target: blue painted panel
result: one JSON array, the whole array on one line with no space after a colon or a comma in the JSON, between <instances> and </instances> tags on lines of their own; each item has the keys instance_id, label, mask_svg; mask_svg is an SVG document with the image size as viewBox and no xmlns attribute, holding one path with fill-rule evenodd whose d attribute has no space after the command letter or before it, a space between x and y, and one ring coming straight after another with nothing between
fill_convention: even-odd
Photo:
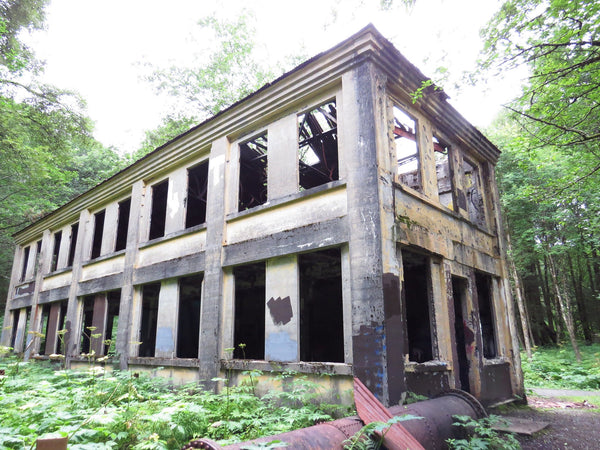
<instances>
[{"instance_id":1,"label":"blue painted panel","mask_svg":"<svg viewBox=\"0 0 600 450\"><path fill-rule=\"evenodd\" d=\"M293 362L298 360L298 346L297 341L291 339L288 333L283 331L271 333L267 336L265 346L265 359L272 361L287 362Z\"/></svg>"},{"instance_id":2,"label":"blue painted panel","mask_svg":"<svg viewBox=\"0 0 600 450\"><path fill-rule=\"evenodd\" d=\"M156 340L156 352L165 352L170 353L174 351L174 343L173 332L170 327L161 327L157 329Z\"/></svg>"}]
</instances>

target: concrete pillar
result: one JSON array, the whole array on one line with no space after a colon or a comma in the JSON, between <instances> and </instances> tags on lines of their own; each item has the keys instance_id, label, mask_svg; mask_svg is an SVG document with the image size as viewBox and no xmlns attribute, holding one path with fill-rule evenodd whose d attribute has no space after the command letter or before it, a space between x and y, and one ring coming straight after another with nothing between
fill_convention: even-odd
<instances>
[{"instance_id":1,"label":"concrete pillar","mask_svg":"<svg viewBox=\"0 0 600 450\"><path fill-rule=\"evenodd\" d=\"M139 345L133 343L139 341L139 331L141 320L141 293L133 287L133 272L138 253L138 247L142 237L142 225L145 219L143 214L147 188L141 180L133 184L131 198L130 214L123 274L123 283L121 290L119 313L119 320L117 334L116 351L120 358L119 364L122 371L127 369L129 356L137 356Z\"/></svg>"},{"instance_id":2,"label":"concrete pillar","mask_svg":"<svg viewBox=\"0 0 600 450\"><path fill-rule=\"evenodd\" d=\"M291 114L271 124L268 128L268 177L267 182L268 196L268 200L270 200L294 193L298 191L298 140L297 121L296 114Z\"/></svg>"},{"instance_id":3,"label":"concrete pillar","mask_svg":"<svg viewBox=\"0 0 600 450\"><path fill-rule=\"evenodd\" d=\"M434 306L432 313L432 321L431 328L434 332L436 336L435 343L437 350L437 359L448 361L452 361L452 355L453 351L452 340L454 333L454 323L450 314L448 298L448 292L451 292L451 286L448 287L443 262L439 260L430 259L430 268L432 292L432 302Z\"/></svg>"},{"instance_id":4,"label":"concrete pillar","mask_svg":"<svg viewBox=\"0 0 600 450\"><path fill-rule=\"evenodd\" d=\"M174 358L176 352L177 332L179 297L179 287L177 279L170 279L162 282L159 297L155 353L155 357L170 358Z\"/></svg>"},{"instance_id":5,"label":"concrete pillar","mask_svg":"<svg viewBox=\"0 0 600 450\"><path fill-rule=\"evenodd\" d=\"M223 179L223 183L227 183L227 187L224 192L225 206L225 214L229 214L238 212L239 191L240 162L240 157L239 140L230 145L228 144L228 150L226 154L227 159L226 174ZM207 200L207 223L208 221L208 209L211 205ZM209 182L211 169L209 163ZM210 193L210 184L209 184L208 190Z\"/></svg>"},{"instance_id":6,"label":"concrete pillar","mask_svg":"<svg viewBox=\"0 0 600 450\"><path fill-rule=\"evenodd\" d=\"M18 312L18 319L14 322L16 322L16 335L14 345L14 352L18 353L23 352L25 348L24 344L25 340L27 320L27 308L21 308Z\"/></svg>"},{"instance_id":7,"label":"concrete pillar","mask_svg":"<svg viewBox=\"0 0 600 450\"><path fill-rule=\"evenodd\" d=\"M118 202L113 202L107 206L105 210L105 216L102 242L100 255L106 255L114 252L116 239L118 220Z\"/></svg>"},{"instance_id":8,"label":"concrete pillar","mask_svg":"<svg viewBox=\"0 0 600 450\"><path fill-rule=\"evenodd\" d=\"M95 295L94 299L92 321L92 330L84 330L90 335L90 351L94 351L95 355L100 356L104 354L104 334L106 325L107 311L108 308L107 293L100 293ZM101 336L95 336L99 334Z\"/></svg>"},{"instance_id":9,"label":"concrete pillar","mask_svg":"<svg viewBox=\"0 0 600 450\"><path fill-rule=\"evenodd\" d=\"M16 320L13 319L12 324L8 322L12 316L11 311L11 301L14 295L14 290L19 276L20 260L20 256L22 253L20 246L16 246L15 250L11 275L8 288L8 298L6 304L4 315L4 326L1 332L0 344L4 346L10 346L10 342L12 335L12 330L15 325L16 327Z\"/></svg>"},{"instance_id":10,"label":"concrete pillar","mask_svg":"<svg viewBox=\"0 0 600 450\"><path fill-rule=\"evenodd\" d=\"M469 379L470 389L470 393L477 398L481 398L482 387L481 382L481 373L483 366L483 346L479 316L478 299L475 277L475 273L471 271L468 278L467 309L467 314L464 318L468 329L474 337L471 344L467 343L467 358L470 364Z\"/></svg>"},{"instance_id":11,"label":"concrete pillar","mask_svg":"<svg viewBox=\"0 0 600 450\"><path fill-rule=\"evenodd\" d=\"M220 367L219 362L221 351L219 344L221 329L220 308L223 290L222 245L224 236L225 208L223 200L226 196L226 159L229 154L230 144L225 136L213 142L210 155L207 195L207 216L206 220L207 230L205 257L205 268L202 297L201 310L199 346L199 379L204 381L207 386L215 386L211 379L218 375ZM237 183L229 179L230 184L229 189L237 189Z\"/></svg>"},{"instance_id":12,"label":"concrete pillar","mask_svg":"<svg viewBox=\"0 0 600 450\"><path fill-rule=\"evenodd\" d=\"M438 198L437 178L433 144L433 136L430 122L420 115L417 121L418 130L417 135L420 158L421 181L423 194L430 198Z\"/></svg>"},{"instance_id":13,"label":"concrete pillar","mask_svg":"<svg viewBox=\"0 0 600 450\"><path fill-rule=\"evenodd\" d=\"M265 359L270 361L287 362L299 361L300 343L299 328L300 324L299 309L299 286L298 263L297 255L289 255L272 259L267 261L266 274L265 343Z\"/></svg>"},{"instance_id":14,"label":"concrete pillar","mask_svg":"<svg viewBox=\"0 0 600 450\"><path fill-rule=\"evenodd\" d=\"M221 336L221 342L222 348L234 348L235 346L234 340L235 312L235 277L232 268L225 268L223 276L223 298L221 310L223 311L221 318L221 327L222 331Z\"/></svg>"},{"instance_id":15,"label":"concrete pillar","mask_svg":"<svg viewBox=\"0 0 600 450\"><path fill-rule=\"evenodd\" d=\"M341 261L342 283L343 322L344 348L344 362L348 364L353 364L352 335L352 303L351 280L351 268L348 245L344 245L341 249Z\"/></svg>"},{"instance_id":16,"label":"concrete pillar","mask_svg":"<svg viewBox=\"0 0 600 450\"><path fill-rule=\"evenodd\" d=\"M50 305L49 317L48 320L48 325L46 331L46 339L44 353L46 355L48 355L56 353L57 347L56 345L57 341L57 336L60 314L61 306L61 302L55 302Z\"/></svg>"},{"instance_id":17,"label":"concrete pillar","mask_svg":"<svg viewBox=\"0 0 600 450\"><path fill-rule=\"evenodd\" d=\"M166 217L165 228L165 235L185 229L185 217L186 213L184 201L187 195L187 186L188 180L186 167L182 167L171 173L169 177L169 182Z\"/></svg>"},{"instance_id":18,"label":"concrete pillar","mask_svg":"<svg viewBox=\"0 0 600 450\"><path fill-rule=\"evenodd\" d=\"M402 340L397 336L401 319L399 268L394 262L395 251L390 255L391 244L382 235L382 204L387 208L383 222L388 226L389 215L393 213L393 203L384 203L389 195L385 190L391 190L390 156L387 116L384 109L387 101L376 96L385 94L385 80L371 63L366 63L343 75L342 100L344 116L343 138L344 146L341 150L347 165L348 217L349 227L349 251L351 278L352 305L353 365L355 374L386 405L397 402L404 388ZM385 255L385 278L382 257L384 243L386 248ZM380 173L378 169L378 162L382 163L384 168ZM386 182L380 180L380 175Z\"/></svg>"},{"instance_id":19,"label":"concrete pillar","mask_svg":"<svg viewBox=\"0 0 600 450\"><path fill-rule=\"evenodd\" d=\"M80 214L80 223L72 269L72 279L69 291L65 324L64 328L68 331L65 335L65 355L67 368L70 363L70 358L78 354L81 337L82 322L82 302L77 298L78 284L81 277L83 259L88 260L91 252L91 244L93 237L93 217L88 210L83 210Z\"/></svg>"}]
</instances>

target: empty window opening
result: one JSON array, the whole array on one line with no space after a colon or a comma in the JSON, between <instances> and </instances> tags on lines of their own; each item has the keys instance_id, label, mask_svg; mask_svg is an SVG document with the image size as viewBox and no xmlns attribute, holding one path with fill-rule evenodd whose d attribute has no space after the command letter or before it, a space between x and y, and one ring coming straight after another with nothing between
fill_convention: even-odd
<instances>
[{"instance_id":1,"label":"empty window opening","mask_svg":"<svg viewBox=\"0 0 600 450\"><path fill-rule=\"evenodd\" d=\"M400 179L400 182L412 188L421 191L421 186L420 167L419 152L417 140L417 125L416 120L412 118L404 111L397 106L393 106L394 119L393 132L395 141L395 145L397 164L397 173Z\"/></svg>"},{"instance_id":2,"label":"empty window opening","mask_svg":"<svg viewBox=\"0 0 600 450\"><path fill-rule=\"evenodd\" d=\"M91 334L94 334L98 331L94 330L95 331L90 330L90 327L92 327L93 321L94 300L94 296L90 295L83 298L83 308L82 327L81 331L80 352L82 354L86 354L90 353L91 346L90 341Z\"/></svg>"},{"instance_id":3,"label":"empty window opening","mask_svg":"<svg viewBox=\"0 0 600 450\"><path fill-rule=\"evenodd\" d=\"M154 357L155 351L157 324L158 306L161 283L154 283L152 284L144 285L142 289L142 310L140 334L140 339L141 343L139 347L138 357Z\"/></svg>"},{"instance_id":4,"label":"empty window opening","mask_svg":"<svg viewBox=\"0 0 600 450\"><path fill-rule=\"evenodd\" d=\"M152 186L152 202L149 237L150 240L165 236L165 231L168 189L168 179L162 182Z\"/></svg>"},{"instance_id":5,"label":"empty window opening","mask_svg":"<svg viewBox=\"0 0 600 450\"><path fill-rule=\"evenodd\" d=\"M57 331L64 330L65 328L65 323L67 311L68 302L65 300L60 302L60 309L58 322ZM64 343L64 335L57 334L56 339L56 353L61 354L65 354Z\"/></svg>"},{"instance_id":6,"label":"empty window opening","mask_svg":"<svg viewBox=\"0 0 600 450\"><path fill-rule=\"evenodd\" d=\"M68 262L67 266L70 267L73 265L75 254L77 240L78 234L79 223L76 223L71 226L71 232L69 248Z\"/></svg>"},{"instance_id":7,"label":"empty window opening","mask_svg":"<svg viewBox=\"0 0 600 450\"><path fill-rule=\"evenodd\" d=\"M486 222L485 215L484 201L483 196L479 167L474 163L464 160L463 163L464 187L466 191L467 201L467 207L470 220L480 226L485 226Z\"/></svg>"},{"instance_id":8,"label":"empty window opening","mask_svg":"<svg viewBox=\"0 0 600 450\"><path fill-rule=\"evenodd\" d=\"M409 361L420 363L432 360L433 356L431 329L430 299L431 299L429 258L403 249L402 254L402 261L404 274L403 289L402 293L405 305Z\"/></svg>"},{"instance_id":9,"label":"empty window opening","mask_svg":"<svg viewBox=\"0 0 600 450\"><path fill-rule=\"evenodd\" d=\"M300 353L302 361L337 362L344 362L343 315L341 261L341 253L339 248L299 255L298 259L300 283Z\"/></svg>"},{"instance_id":10,"label":"empty window opening","mask_svg":"<svg viewBox=\"0 0 600 450\"><path fill-rule=\"evenodd\" d=\"M44 304L42 308L41 323L41 328L40 332L42 336L40 338L40 345L38 353L40 355L44 355L46 346L47 339L48 329L50 318L50 304Z\"/></svg>"},{"instance_id":11,"label":"empty window opening","mask_svg":"<svg viewBox=\"0 0 600 450\"><path fill-rule=\"evenodd\" d=\"M179 304L178 317L177 340L177 349L176 356L180 358L198 358L201 298L203 275L199 274L190 276L179 278Z\"/></svg>"},{"instance_id":12,"label":"empty window opening","mask_svg":"<svg viewBox=\"0 0 600 450\"><path fill-rule=\"evenodd\" d=\"M38 240L36 244L36 258L34 266L34 274L38 273L37 272L39 263L41 256L42 240Z\"/></svg>"},{"instance_id":13,"label":"empty window opening","mask_svg":"<svg viewBox=\"0 0 600 450\"><path fill-rule=\"evenodd\" d=\"M25 280L26 276L30 253L30 246L26 246L23 252L22 268L20 277L20 281L21 281Z\"/></svg>"},{"instance_id":14,"label":"empty window opening","mask_svg":"<svg viewBox=\"0 0 600 450\"><path fill-rule=\"evenodd\" d=\"M119 251L125 249L127 244L128 231L129 225L129 218L131 206L131 198L130 198L118 203L118 219L117 232L115 246L115 251Z\"/></svg>"},{"instance_id":15,"label":"empty window opening","mask_svg":"<svg viewBox=\"0 0 600 450\"><path fill-rule=\"evenodd\" d=\"M238 211L242 211L263 204L267 202L267 168L268 164L267 157L267 132L255 138L240 144L240 171L239 186Z\"/></svg>"},{"instance_id":16,"label":"empty window opening","mask_svg":"<svg viewBox=\"0 0 600 450\"><path fill-rule=\"evenodd\" d=\"M54 243L51 262L50 269L51 272L56 270L58 265L58 260L61 242L62 235L62 231L57 231L54 235Z\"/></svg>"},{"instance_id":17,"label":"empty window opening","mask_svg":"<svg viewBox=\"0 0 600 450\"><path fill-rule=\"evenodd\" d=\"M458 363L455 367L459 372L460 389L470 392L469 373L470 364L467 355L467 346L473 346L473 334L468 328L464 318L466 315L466 302L467 280L453 276L452 281L454 312L454 324L456 348Z\"/></svg>"},{"instance_id":18,"label":"empty window opening","mask_svg":"<svg viewBox=\"0 0 600 450\"><path fill-rule=\"evenodd\" d=\"M101 255L103 235L105 218L105 209L93 215L94 217L94 230L92 246L91 257L93 259L98 257Z\"/></svg>"},{"instance_id":19,"label":"empty window opening","mask_svg":"<svg viewBox=\"0 0 600 450\"><path fill-rule=\"evenodd\" d=\"M114 356L117 336L119 316L121 292L120 290L107 292L107 314L104 333L104 355ZM98 333L98 330L94 331Z\"/></svg>"},{"instance_id":20,"label":"empty window opening","mask_svg":"<svg viewBox=\"0 0 600 450\"><path fill-rule=\"evenodd\" d=\"M258 263L235 267L233 271L235 282L235 301L234 350L233 357L237 359L264 359L265 335L265 304L266 300L265 281L265 262Z\"/></svg>"},{"instance_id":21,"label":"empty window opening","mask_svg":"<svg viewBox=\"0 0 600 450\"><path fill-rule=\"evenodd\" d=\"M435 136L433 136L435 162L436 164L436 170L438 194L440 203L452 210L455 210L454 206L455 204L454 192L452 178L452 172L450 162L450 148L451 147Z\"/></svg>"},{"instance_id":22,"label":"empty window opening","mask_svg":"<svg viewBox=\"0 0 600 450\"><path fill-rule=\"evenodd\" d=\"M337 124L337 112L335 99L298 116L299 130L299 183L301 190L308 189L339 179Z\"/></svg>"},{"instance_id":23,"label":"empty window opening","mask_svg":"<svg viewBox=\"0 0 600 450\"><path fill-rule=\"evenodd\" d=\"M10 347L14 349L15 348L18 325L19 314L20 314L19 310L14 310L11 312L12 320L12 331L11 336Z\"/></svg>"},{"instance_id":24,"label":"empty window opening","mask_svg":"<svg viewBox=\"0 0 600 450\"><path fill-rule=\"evenodd\" d=\"M491 289L492 278L488 275L476 272L475 276L478 300L479 314L480 318L483 346L483 356L488 359L497 357L495 329L493 315L493 310Z\"/></svg>"},{"instance_id":25,"label":"empty window opening","mask_svg":"<svg viewBox=\"0 0 600 450\"><path fill-rule=\"evenodd\" d=\"M187 170L188 178L187 198L186 211L186 220L185 227L187 228L202 224L206 221L207 194L208 178L208 161L207 161Z\"/></svg>"}]
</instances>

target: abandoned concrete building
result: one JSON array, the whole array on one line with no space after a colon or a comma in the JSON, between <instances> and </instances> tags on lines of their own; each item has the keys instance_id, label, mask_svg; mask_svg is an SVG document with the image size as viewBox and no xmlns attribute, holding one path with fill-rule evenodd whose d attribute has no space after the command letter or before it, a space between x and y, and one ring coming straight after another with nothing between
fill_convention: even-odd
<instances>
[{"instance_id":1,"label":"abandoned concrete building","mask_svg":"<svg viewBox=\"0 0 600 450\"><path fill-rule=\"evenodd\" d=\"M507 276L498 194L493 173L500 151L450 105L443 91L430 88L415 100L413 95L427 79L370 25L328 51L318 55L215 116L178 137L15 235L17 244L1 343L34 359L63 353L71 366L85 361L81 354L110 355L119 367L158 371L179 381L210 380L227 371L238 373L249 368L325 375L317 378L331 389L351 388L352 376L358 377L385 404L396 404L407 391L433 396L448 389L465 389L486 404L517 398L523 390L509 282Z\"/></svg>"}]
</instances>

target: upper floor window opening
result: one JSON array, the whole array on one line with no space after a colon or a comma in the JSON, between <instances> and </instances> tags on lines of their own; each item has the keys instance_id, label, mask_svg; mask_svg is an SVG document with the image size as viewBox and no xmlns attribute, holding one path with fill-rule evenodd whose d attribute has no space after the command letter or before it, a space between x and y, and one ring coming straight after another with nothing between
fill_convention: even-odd
<instances>
[{"instance_id":1,"label":"upper floor window opening","mask_svg":"<svg viewBox=\"0 0 600 450\"><path fill-rule=\"evenodd\" d=\"M185 227L188 228L204 223L206 221L207 199L208 175L208 160L187 170L188 180L186 208L186 218Z\"/></svg>"},{"instance_id":2,"label":"upper floor window opening","mask_svg":"<svg viewBox=\"0 0 600 450\"><path fill-rule=\"evenodd\" d=\"M50 271L52 272L56 270L57 270L58 264L58 260L61 242L62 236L62 231L57 231L54 235L54 244L52 253L52 257L50 267Z\"/></svg>"},{"instance_id":3,"label":"upper floor window opening","mask_svg":"<svg viewBox=\"0 0 600 450\"><path fill-rule=\"evenodd\" d=\"M166 217L167 209L167 203L169 183L168 179L163 181L152 186L151 190L152 194L152 201L150 221L149 239L150 240L165 236Z\"/></svg>"},{"instance_id":4,"label":"upper floor window opening","mask_svg":"<svg viewBox=\"0 0 600 450\"><path fill-rule=\"evenodd\" d=\"M71 231L69 249L69 254L68 259L67 266L70 267L73 265L75 255L76 245L78 234L79 223L78 222L72 225L71 226Z\"/></svg>"},{"instance_id":5,"label":"upper floor window opening","mask_svg":"<svg viewBox=\"0 0 600 450\"><path fill-rule=\"evenodd\" d=\"M434 153L436 168L436 174L439 200L441 204L454 211L456 202L452 173L452 167L450 161L450 155L451 149L449 145L434 135L433 138Z\"/></svg>"},{"instance_id":6,"label":"upper floor window opening","mask_svg":"<svg viewBox=\"0 0 600 450\"><path fill-rule=\"evenodd\" d=\"M467 208L470 220L478 226L486 227L485 206L481 178L480 167L475 163L464 159L463 164L464 188L466 192L467 204Z\"/></svg>"},{"instance_id":7,"label":"upper floor window opening","mask_svg":"<svg viewBox=\"0 0 600 450\"><path fill-rule=\"evenodd\" d=\"M101 255L103 235L104 229L105 213L105 209L93 215L94 217L94 231L92 245L91 255L91 259L97 258Z\"/></svg>"},{"instance_id":8,"label":"upper floor window opening","mask_svg":"<svg viewBox=\"0 0 600 450\"><path fill-rule=\"evenodd\" d=\"M393 109L394 119L393 131L395 143L397 166L397 173L400 178L400 182L416 190L421 191L420 161L417 137L417 122L398 106L394 105Z\"/></svg>"},{"instance_id":9,"label":"upper floor window opening","mask_svg":"<svg viewBox=\"0 0 600 450\"><path fill-rule=\"evenodd\" d=\"M332 100L298 116L299 134L298 138L299 158L299 184L301 190L308 189L339 179L337 116L336 100Z\"/></svg>"},{"instance_id":10,"label":"upper floor window opening","mask_svg":"<svg viewBox=\"0 0 600 450\"><path fill-rule=\"evenodd\" d=\"M240 155L239 185L238 206L238 211L243 211L266 203L267 199L267 172L268 162L267 155L268 139L267 132L264 133L239 145Z\"/></svg>"},{"instance_id":11,"label":"upper floor window opening","mask_svg":"<svg viewBox=\"0 0 600 450\"><path fill-rule=\"evenodd\" d=\"M37 272L39 263L41 256L42 240L38 240L36 243L36 256L34 268L34 276Z\"/></svg>"},{"instance_id":12,"label":"upper floor window opening","mask_svg":"<svg viewBox=\"0 0 600 450\"><path fill-rule=\"evenodd\" d=\"M26 277L28 262L29 262L30 250L30 246L26 246L23 252L22 268L21 273L19 280L20 281L24 281Z\"/></svg>"},{"instance_id":13,"label":"upper floor window opening","mask_svg":"<svg viewBox=\"0 0 600 450\"><path fill-rule=\"evenodd\" d=\"M117 232L115 244L115 251L119 251L126 248L128 232L129 224L129 217L131 206L131 197L118 203L118 215Z\"/></svg>"}]
</instances>

